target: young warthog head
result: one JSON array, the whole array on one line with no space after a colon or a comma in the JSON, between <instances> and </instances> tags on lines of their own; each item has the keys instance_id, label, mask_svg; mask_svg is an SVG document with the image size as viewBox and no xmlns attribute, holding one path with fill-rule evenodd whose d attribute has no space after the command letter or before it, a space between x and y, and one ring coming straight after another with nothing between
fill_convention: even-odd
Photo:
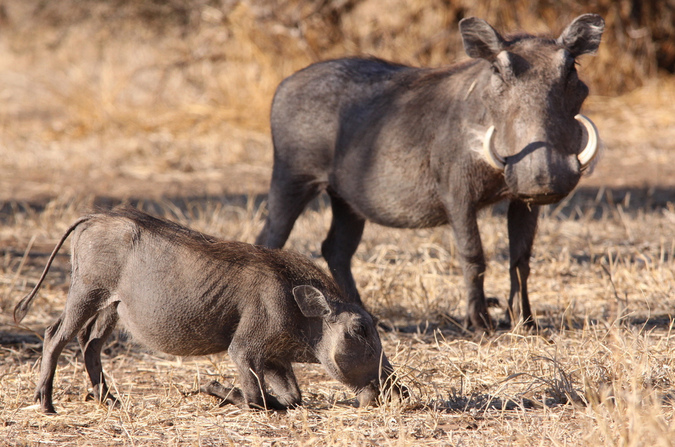
<instances>
[{"instance_id":1,"label":"young warthog head","mask_svg":"<svg viewBox=\"0 0 675 447\"><path fill-rule=\"evenodd\" d=\"M598 144L597 131L591 121L579 114L581 106L588 94L588 87L577 77L576 60L579 55L596 53L604 28L604 20L596 14L585 14L573 21L556 40L526 35L519 35L507 40L483 20L475 18L464 19L459 24L466 52L470 57L484 59L489 63L490 71L483 78L482 101L487 110L487 130L483 143L486 158L494 168L503 171L508 188L513 196L527 202L541 204L556 202L569 193L577 184L582 172L596 156Z\"/></svg>"},{"instance_id":2,"label":"young warthog head","mask_svg":"<svg viewBox=\"0 0 675 447\"><path fill-rule=\"evenodd\" d=\"M299 286L292 289L295 299L303 315L310 318L322 317L323 323L321 337L315 348L315 355L330 375L337 380L352 388L357 394L360 406L365 406L380 396L383 383L388 388L394 387L395 392L401 394L405 393L396 383L393 373L393 369L383 352L376 325L371 315L360 306L353 304L328 300L319 290L311 286Z\"/></svg>"}]
</instances>

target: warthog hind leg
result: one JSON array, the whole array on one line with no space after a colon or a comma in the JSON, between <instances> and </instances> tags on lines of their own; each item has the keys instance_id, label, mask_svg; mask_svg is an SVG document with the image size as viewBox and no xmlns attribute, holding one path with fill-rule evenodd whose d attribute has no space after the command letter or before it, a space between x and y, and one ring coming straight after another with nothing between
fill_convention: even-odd
<instances>
[{"instance_id":1,"label":"warthog hind leg","mask_svg":"<svg viewBox=\"0 0 675 447\"><path fill-rule=\"evenodd\" d=\"M93 318L91 318L78 334L78 340L84 355L85 366L93 388L88 398L101 402L109 400L116 406L120 401L111 393L106 384L102 369L101 358L101 351L106 341L115 327L118 320L117 310L117 302L102 311Z\"/></svg>"},{"instance_id":2,"label":"warthog hind leg","mask_svg":"<svg viewBox=\"0 0 675 447\"><path fill-rule=\"evenodd\" d=\"M35 392L35 399L40 401L43 412L48 413L56 413L52 401L53 384L58 358L66 345L95 314L98 302L101 298L101 291L84 290L80 283L75 283L71 286L64 311L55 323L46 330L44 338L42 361L39 382Z\"/></svg>"},{"instance_id":3,"label":"warthog hind leg","mask_svg":"<svg viewBox=\"0 0 675 447\"><path fill-rule=\"evenodd\" d=\"M332 220L328 235L322 245L322 254L326 261L334 278L343 291L352 302L363 305L351 271L351 260L361 240L365 224L365 220L356 214L346 202L335 194L331 192Z\"/></svg>"},{"instance_id":4,"label":"warthog hind leg","mask_svg":"<svg viewBox=\"0 0 675 447\"><path fill-rule=\"evenodd\" d=\"M281 173L274 169L268 199L268 215L263 228L257 238L254 244L274 248L282 248L289 236L296 220L310 201L319 194L320 188L312 178L300 175L292 177L287 173Z\"/></svg>"}]
</instances>

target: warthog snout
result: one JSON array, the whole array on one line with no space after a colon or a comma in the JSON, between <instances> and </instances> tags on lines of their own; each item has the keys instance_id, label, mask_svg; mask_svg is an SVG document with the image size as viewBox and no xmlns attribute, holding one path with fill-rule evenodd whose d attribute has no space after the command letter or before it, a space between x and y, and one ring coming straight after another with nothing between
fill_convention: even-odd
<instances>
[{"instance_id":1,"label":"warthog snout","mask_svg":"<svg viewBox=\"0 0 675 447\"><path fill-rule=\"evenodd\" d=\"M556 128L548 134L545 126L534 128L536 133L541 133L543 138L517 138L518 132L512 130L505 132L502 138L496 135L495 127L491 126L486 133L483 143L484 155L493 167L504 172L505 181L511 196L532 204L544 204L555 203L570 193L576 186L584 170L588 168L597 155L598 149L598 141L597 130L592 122L584 115L577 115L569 129ZM507 152L507 147L520 147L520 141L528 142L518 151L512 151L511 155L503 157L498 152ZM519 132L528 136L528 131ZM578 150L573 149L578 141Z\"/></svg>"},{"instance_id":2,"label":"warthog snout","mask_svg":"<svg viewBox=\"0 0 675 447\"><path fill-rule=\"evenodd\" d=\"M528 145L520 152L508 157L505 161L504 173L505 181L513 196L525 202L533 204L547 204L557 202L570 193L576 186L580 180L582 171L578 161L576 155L561 154L550 150L549 146L544 142L536 142Z\"/></svg>"},{"instance_id":3,"label":"warthog snout","mask_svg":"<svg viewBox=\"0 0 675 447\"><path fill-rule=\"evenodd\" d=\"M384 357L383 360L379 379L373 381L361 389L357 391L357 397L360 408L371 404L376 405L380 404L384 401L397 402L409 397L410 393L407 387L400 382L392 367Z\"/></svg>"}]
</instances>

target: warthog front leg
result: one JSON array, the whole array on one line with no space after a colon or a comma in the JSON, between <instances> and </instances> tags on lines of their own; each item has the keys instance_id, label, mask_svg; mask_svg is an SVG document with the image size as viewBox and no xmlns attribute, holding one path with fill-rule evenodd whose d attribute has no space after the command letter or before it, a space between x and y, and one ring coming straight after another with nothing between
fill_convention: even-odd
<instances>
[{"instance_id":1,"label":"warthog front leg","mask_svg":"<svg viewBox=\"0 0 675 447\"><path fill-rule=\"evenodd\" d=\"M245 406L252 409L275 410L284 410L288 407L280 402L266 391L266 387L264 369L264 361L257 356L258 352L252 354L250 346L235 339L231 344L228 350L230 357L237 367ZM245 340L250 340L252 337L244 337Z\"/></svg>"},{"instance_id":2,"label":"warthog front leg","mask_svg":"<svg viewBox=\"0 0 675 447\"><path fill-rule=\"evenodd\" d=\"M477 220L476 211L465 203L453 203L449 208L449 219L453 228L457 247L462 263L464 278L467 291L467 314L465 323L466 327L473 327L477 329L493 330L493 323L488 312L488 308L484 293L484 278L486 266Z\"/></svg>"},{"instance_id":3,"label":"warthog front leg","mask_svg":"<svg viewBox=\"0 0 675 447\"><path fill-rule=\"evenodd\" d=\"M529 263L535 235L539 210L538 206L530 206L520 201L512 201L509 205L507 218L508 222L509 245L510 251L510 277L511 285L506 316L506 322L509 327L518 315L522 316L523 324L530 327L535 327L536 323L532 315L528 295L527 282L530 270ZM516 297L520 296L520 314L514 310L514 300L518 304Z\"/></svg>"},{"instance_id":4,"label":"warthog front leg","mask_svg":"<svg viewBox=\"0 0 675 447\"><path fill-rule=\"evenodd\" d=\"M294 373L290 362L267 362L265 366L265 376L270 385L281 403L287 407L294 407L300 405L301 401L301 393Z\"/></svg>"},{"instance_id":5,"label":"warthog front leg","mask_svg":"<svg viewBox=\"0 0 675 447\"><path fill-rule=\"evenodd\" d=\"M201 387L199 391L222 400L220 406L224 406L228 404L232 404L241 408L247 408L246 402L241 390L233 386L227 388L217 381L213 380L208 385ZM189 393L194 395L194 392Z\"/></svg>"}]
</instances>

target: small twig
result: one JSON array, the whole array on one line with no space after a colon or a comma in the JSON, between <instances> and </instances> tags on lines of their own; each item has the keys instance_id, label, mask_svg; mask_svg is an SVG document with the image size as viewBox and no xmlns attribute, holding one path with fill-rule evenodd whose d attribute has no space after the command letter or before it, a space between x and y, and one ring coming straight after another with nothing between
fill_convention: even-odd
<instances>
[{"instance_id":1,"label":"small twig","mask_svg":"<svg viewBox=\"0 0 675 447\"><path fill-rule=\"evenodd\" d=\"M261 392L261 394L263 401L264 410L269 410L267 405L264 387L260 378L252 368L249 368L249 371L253 374L256 379L258 383L259 388Z\"/></svg>"},{"instance_id":2,"label":"small twig","mask_svg":"<svg viewBox=\"0 0 675 447\"><path fill-rule=\"evenodd\" d=\"M607 275L614 294L616 299L619 303L623 304L623 308L619 313L618 311L617 319L622 318L623 309L624 311L628 307L628 303L627 294L624 300L622 300L618 293L616 286L613 280L613 276L609 270L605 265L601 263L600 265L603 270Z\"/></svg>"}]
</instances>

